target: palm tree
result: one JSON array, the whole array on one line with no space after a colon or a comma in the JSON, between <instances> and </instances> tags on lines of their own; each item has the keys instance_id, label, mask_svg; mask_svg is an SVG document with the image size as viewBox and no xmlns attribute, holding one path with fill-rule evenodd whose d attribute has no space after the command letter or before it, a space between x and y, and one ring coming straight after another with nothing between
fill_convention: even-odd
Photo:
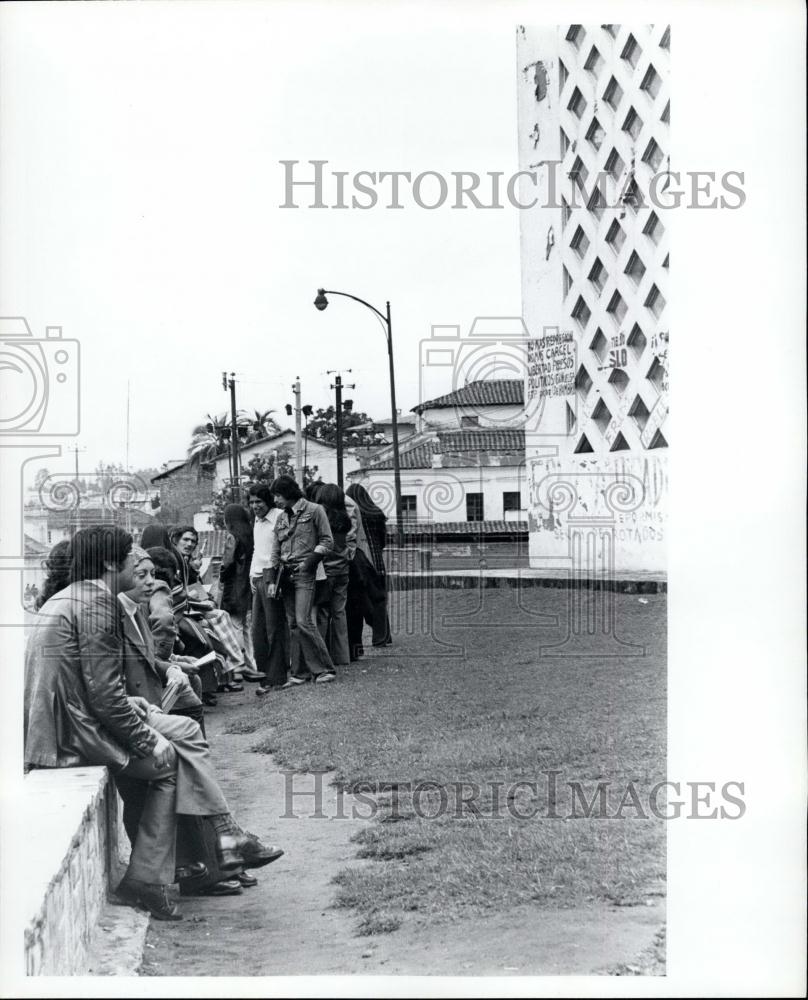
<instances>
[{"instance_id":1,"label":"palm tree","mask_svg":"<svg viewBox=\"0 0 808 1000\"><path fill-rule=\"evenodd\" d=\"M281 428L277 422L272 416L274 409L263 411L254 410L251 418L246 411L239 411L238 418L239 427L242 427L242 418L250 426L246 438L246 442L248 443L266 438L280 432Z\"/></svg>"},{"instance_id":2,"label":"palm tree","mask_svg":"<svg viewBox=\"0 0 808 1000\"><path fill-rule=\"evenodd\" d=\"M191 431L191 440L187 454L191 467L198 467L212 463L217 458L225 454L229 453L231 432L227 415L212 416L207 414L207 423L198 425Z\"/></svg>"}]
</instances>

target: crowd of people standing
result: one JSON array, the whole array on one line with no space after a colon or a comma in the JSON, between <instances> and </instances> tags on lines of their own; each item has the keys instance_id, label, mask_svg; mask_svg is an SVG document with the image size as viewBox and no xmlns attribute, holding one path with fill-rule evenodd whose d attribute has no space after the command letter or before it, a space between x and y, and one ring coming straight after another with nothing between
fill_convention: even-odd
<instances>
[{"instance_id":1,"label":"crowd of people standing","mask_svg":"<svg viewBox=\"0 0 808 1000\"><path fill-rule=\"evenodd\" d=\"M105 764L111 768L124 803L124 824L133 846L130 865L118 891L121 901L145 908L158 919L175 920L181 916L167 889L178 882L181 894L236 895L258 882L249 870L271 863L284 853L243 830L230 813L214 772L205 732L205 708L214 706L220 693L243 690L243 680L255 682L257 695L335 681L339 669L363 656L362 631L369 624L374 646L390 645L384 561L385 516L362 487L314 483L304 493L293 478L281 475L269 486L257 484L248 489L247 505L229 504L223 513L228 535L220 572L221 593L215 601L199 577L198 534L190 525L146 527L137 546L121 528L105 526L83 529L50 550L42 592L26 595L38 613L26 647L25 760L27 768Z\"/></svg>"}]
</instances>

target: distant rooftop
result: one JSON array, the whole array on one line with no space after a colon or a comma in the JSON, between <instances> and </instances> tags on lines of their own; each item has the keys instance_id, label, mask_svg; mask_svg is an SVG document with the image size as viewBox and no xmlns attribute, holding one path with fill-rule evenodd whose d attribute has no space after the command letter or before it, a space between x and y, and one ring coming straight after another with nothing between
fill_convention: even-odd
<instances>
[{"instance_id":1,"label":"distant rooftop","mask_svg":"<svg viewBox=\"0 0 808 1000\"><path fill-rule=\"evenodd\" d=\"M485 405L524 405L524 383L522 379L489 379L471 382L462 387L442 396L423 402L412 408L412 412L420 414L426 409L465 407Z\"/></svg>"}]
</instances>

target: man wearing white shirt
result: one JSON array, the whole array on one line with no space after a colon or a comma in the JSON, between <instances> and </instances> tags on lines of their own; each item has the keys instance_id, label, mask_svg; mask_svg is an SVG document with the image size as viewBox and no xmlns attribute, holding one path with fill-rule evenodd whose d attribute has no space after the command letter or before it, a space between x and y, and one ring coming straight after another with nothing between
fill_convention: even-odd
<instances>
[{"instance_id":1,"label":"man wearing white shirt","mask_svg":"<svg viewBox=\"0 0 808 1000\"><path fill-rule=\"evenodd\" d=\"M266 679L256 692L260 697L273 688L287 688L294 685L287 679L290 661L288 626L283 602L269 597L271 547L275 524L282 511L274 505L273 496L265 485L256 485L250 488L248 496L249 505L255 516L254 531L254 551L250 569L250 580L253 593L252 628L253 649L258 670L267 674Z\"/></svg>"}]
</instances>

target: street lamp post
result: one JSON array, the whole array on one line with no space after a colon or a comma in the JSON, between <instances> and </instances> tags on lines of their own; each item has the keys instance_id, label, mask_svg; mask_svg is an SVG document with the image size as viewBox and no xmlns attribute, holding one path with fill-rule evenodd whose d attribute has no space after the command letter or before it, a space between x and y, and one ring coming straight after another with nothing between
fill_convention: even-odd
<instances>
[{"instance_id":1,"label":"street lamp post","mask_svg":"<svg viewBox=\"0 0 808 1000\"><path fill-rule=\"evenodd\" d=\"M382 312L366 301L352 294L319 288L314 303L315 307L320 311L326 310L328 303L327 295L339 295L353 300L365 306L377 315L385 325L388 351L390 388L392 413L393 455L397 545L401 547L403 539L402 507L399 444L395 387L394 357L393 350L391 313L390 302L386 301L386 313Z\"/></svg>"}]
</instances>

